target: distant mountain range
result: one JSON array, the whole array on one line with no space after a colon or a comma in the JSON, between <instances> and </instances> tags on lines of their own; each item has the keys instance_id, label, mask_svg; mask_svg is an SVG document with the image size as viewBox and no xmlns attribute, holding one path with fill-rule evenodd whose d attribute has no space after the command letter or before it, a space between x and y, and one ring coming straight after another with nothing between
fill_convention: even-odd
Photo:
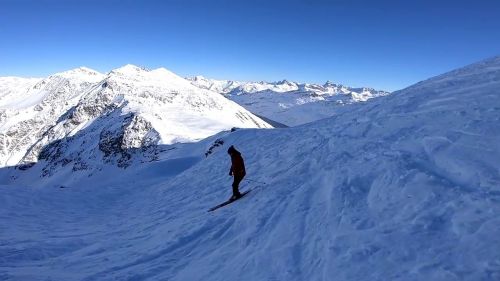
<instances>
[{"instance_id":1,"label":"distant mountain range","mask_svg":"<svg viewBox=\"0 0 500 281\"><path fill-rule=\"evenodd\" d=\"M375 97L386 96L390 92L366 88L355 88L333 83L328 81L324 85L304 83L300 83L284 80L277 82L245 82L226 80L219 80L209 79L202 76L197 76L185 78L195 85L200 88L214 91L222 94L232 100L243 106L255 114L289 126L294 126L322 119L334 115L338 106L359 102L363 102Z\"/></svg>"}]
</instances>

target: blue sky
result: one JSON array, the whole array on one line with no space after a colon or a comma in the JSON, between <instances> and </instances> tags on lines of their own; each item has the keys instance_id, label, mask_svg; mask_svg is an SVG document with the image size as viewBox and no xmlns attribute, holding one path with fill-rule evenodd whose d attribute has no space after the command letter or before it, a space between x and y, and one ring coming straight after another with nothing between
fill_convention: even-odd
<instances>
[{"instance_id":1,"label":"blue sky","mask_svg":"<svg viewBox=\"0 0 500 281\"><path fill-rule=\"evenodd\" d=\"M98 0L0 0L0 76L43 76L81 66L85 66L104 72L130 63L151 68L164 67L183 76L200 74L208 77L221 79L274 81L286 78L293 81L322 83L328 80L352 86L369 86L381 89L396 90L441 73L491 56L500 55L500 0L419 1L371 0L291 0L287 1L257 0L170 0L160 1L140 0L134 1Z\"/></svg>"}]
</instances>

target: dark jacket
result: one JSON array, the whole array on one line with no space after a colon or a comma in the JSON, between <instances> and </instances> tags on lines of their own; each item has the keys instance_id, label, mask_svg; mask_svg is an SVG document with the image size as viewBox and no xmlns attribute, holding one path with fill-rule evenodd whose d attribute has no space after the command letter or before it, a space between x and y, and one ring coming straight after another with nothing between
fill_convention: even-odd
<instances>
[{"instance_id":1,"label":"dark jacket","mask_svg":"<svg viewBox=\"0 0 500 281\"><path fill-rule=\"evenodd\" d=\"M240 152L238 152L233 146L232 148L234 149L230 149L229 154L230 152L231 160L232 164L230 170L230 175L234 175L235 177L239 177L243 178L246 174L246 172L244 162Z\"/></svg>"}]
</instances>

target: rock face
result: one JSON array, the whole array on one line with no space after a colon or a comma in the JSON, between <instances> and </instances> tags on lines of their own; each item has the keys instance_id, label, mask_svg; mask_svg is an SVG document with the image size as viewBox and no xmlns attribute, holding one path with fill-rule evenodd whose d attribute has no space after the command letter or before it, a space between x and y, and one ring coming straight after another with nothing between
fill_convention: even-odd
<instances>
[{"instance_id":1,"label":"rock face","mask_svg":"<svg viewBox=\"0 0 500 281\"><path fill-rule=\"evenodd\" d=\"M71 108L78 103L82 94L90 90L95 84L106 76L86 68L80 68L71 71L55 74L43 79L0 78L1 89L0 96L0 110L3 117L0 121L0 152L1 166L21 164L31 162L36 162L38 153L43 145L65 136L65 132L57 132L52 129ZM14 85L4 81L15 79L19 82Z\"/></svg>"},{"instance_id":2,"label":"rock face","mask_svg":"<svg viewBox=\"0 0 500 281\"><path fill-rule=\"evenodd\" d=\"M186 78L193 84L200 88L215 91L224 95L256 114L284 124L288 126L294 126L314 121L334 115L337 106L359 102L363 102L375 97L386 96L389 92L377 90L370 88L354 88L329 82L322 85L305 83L298 83L285 80L277 82L242 82L236 81L208 79L201 76L196 76L192 78Z\"/></svg>"},{"instance_id":3,"label":"rock face","mask_svg":"<svg viewBox=\"0 0 500 281\"><path fill-rule=\"evenodd\" d=\"M147 70L131 65L126 65L105 75L86 68L80 68L52 75L44 79L29 79L6 77L0 79L0 166L20 165L25 168L40 160L46 160L46 175L58 166L66 166L71 163L74 170L84 169L102 161L125 167L129 165L132 157L130 150L142 150L144 155L150 155L155 144L169 144L194 141L234 127L267 128L271 126L243 108L214 92L200 89L194 86L189 82L165 69Z\"/></svg>"}]
</instances>

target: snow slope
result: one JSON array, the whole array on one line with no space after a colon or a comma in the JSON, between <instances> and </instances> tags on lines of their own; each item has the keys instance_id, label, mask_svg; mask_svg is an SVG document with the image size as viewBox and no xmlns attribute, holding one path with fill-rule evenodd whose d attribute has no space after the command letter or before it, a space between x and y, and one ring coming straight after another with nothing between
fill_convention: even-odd
<instances>
[{"instance_id":1,"label":"snow slope","mask_svg":"<svg viewBox=\"0 0 500 281\"><path fill-rule=\"evenodd\" d=\"M93 166L83 163L86 155L93 155L95 162L102 162L98 151L91 152L97 148L105 155L120 153L122 159L131 156L122 150L149 146L155 144L168 144L195 141L234 127L251 128L267 128L272 127L240 106L213 92L197 88L184 79L165 69L147 70L131 65L127 65L104 75L87 68L80 68L56 74L42 80L26 80L14 78L4 78L0 79L0 161L1 166L33 163L51 156L52 162L66 163L71 160L79 167ZM64 147L73 145L78 142L80 155L69 155ZM92 127L86 134L81 134L82 129ZM45 147L50 153L43 153ZM52 157L56 149L57 157Z\"/></svg>"},{"instance_id":2,"label":"snow slope","mask_svg":"<svg viewBox=\"0 0 500 281\"><path fill-rule=\"evenodd\" d=\"M31 78L9 77L0 77L0 107L11 107L18 106L23 104L24 100L28 98L28 90L42 79L36 78Z\"/></svg>"},{"instance_id":3,"label":"snow slope","mask_svg":"<svg viewBox=\"0 0 500 281\"><path fill-rule=\"evenodd\" d=\"M221 93L256 114L284 124L288 126L294 126L333 116L340 105L350 104L358 102L363 102L373 98L388 95L388 92L375 90L370 88L354 88L328 82L322 85L292 82L285 80L277 82L242 82L236 81L208 79L201 76L196 76L192 78L186 78L194 85L203 89L207 89Z\"/></svg>"},{"instance_id":4,"label":"snow slope","mask_svg":"<svg viewBox=\"0 0 500 281\"><path fill-rule=\"evenodd\" d=\"M1 170L0 224L9 226L0 230L0 280L357 280L500 280L500 168L498 164L500 157L500 56L425 81L386 97L344 108L334 117L297 127L269 130L245 129L222 133L197 143L164 146L158 161L134 165L125 170L110 166L88 177L76 180L62 173L38 181L32 171ZM205 211L230 196L229 160L226 151L233 143L245 157L249 181L244 181L242 189L254 188L244 199L210 214ZM14 179L17 172L25 176Z\"/></svg>"}]
</instances>

